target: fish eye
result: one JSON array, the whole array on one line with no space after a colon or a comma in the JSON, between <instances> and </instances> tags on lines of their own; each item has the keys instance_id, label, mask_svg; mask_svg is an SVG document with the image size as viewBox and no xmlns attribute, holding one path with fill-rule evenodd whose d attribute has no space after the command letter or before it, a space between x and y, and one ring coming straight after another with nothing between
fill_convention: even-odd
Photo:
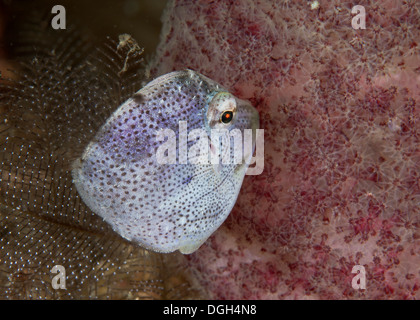
<instances>
[{"instance_id":1,"label":"fish eye","mask_svg":"<svg viewBox=\"0 0 420 320\"><path fill-rule=\"evenodd\" d=\"M220 122L227 124L231 122L233 117L233 111L224 111L222 115L220 120L222 121Z\"/></svg>"}]
</instances>

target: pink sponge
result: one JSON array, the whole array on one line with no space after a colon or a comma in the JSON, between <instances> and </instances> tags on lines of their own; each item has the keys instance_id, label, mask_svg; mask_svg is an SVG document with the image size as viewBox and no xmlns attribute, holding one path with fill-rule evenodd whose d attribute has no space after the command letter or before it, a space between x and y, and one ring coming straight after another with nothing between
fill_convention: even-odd
<instances>
[{"instance_id":1,"label":"pink sponge","mask_svg":"<svg viewBox=\"0 0 420 320\"><path fill-rule=\"evenodd\" d=\"M149 66L149 73L154 76L185 68L196 70L222 84L240 98L249 99L260 112L261 126L265 131L265 170L260 176L246 176L237 204L227 221L201 249L185 259L184 263L206 292L213 298L304 298L327 299L355 298L359 299L420 298L420 119L420 57L419 53L420 21L418 1L360 1L366 11L366 29L353 30L351 4L338 1L322 1L315 10L308 1L220 1L170 1L163 19L164 23L161 41L156 56ZM352 281L356 274L351 271L356 264L365 267L366 289L353 288Z\"/></svg>"}]
</instances>

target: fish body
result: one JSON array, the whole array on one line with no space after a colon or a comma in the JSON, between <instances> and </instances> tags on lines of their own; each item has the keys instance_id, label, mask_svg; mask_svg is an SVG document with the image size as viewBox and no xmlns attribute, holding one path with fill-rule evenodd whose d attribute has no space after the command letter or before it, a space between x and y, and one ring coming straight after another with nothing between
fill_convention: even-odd
<instances>
[{"instance_id":1,"label":"fish body","mask_svg":"<svg viewBox=\"0 0 420 320\"><path fill-rule=\"evenodd\" d=\"M118 108L100 129L79 158L73 164L72 174L75 185L82 199L92 211L103 218L121 236L150 250L167 253L178 250L185 254L194 252L225 221L236 201L248 166L247 161L251 158L256 143L247 151L229 141L228 148L231 159L235 150L242 149L242 163L208 163L193 160L207 157L199 154L195 157L187 153L198 141L189 138L183 130L186 124L189 133L196 129L208 137L203 146L208 147L210 158L217 144L211 138L212 129L224 129L228 132L236 128L242 133L246 129L256 130L259 125L258 111L248 102L238 99L214 81L192 70L185 70L170 73L157 78L145 86ZM176 145L174 162L162 163L156 155L164 143L168 144L167 156ZM175 133L176 140L170 140L170 135L163 142L156 138L163 130L169 130Z\"/></svg>"}]
</instances>

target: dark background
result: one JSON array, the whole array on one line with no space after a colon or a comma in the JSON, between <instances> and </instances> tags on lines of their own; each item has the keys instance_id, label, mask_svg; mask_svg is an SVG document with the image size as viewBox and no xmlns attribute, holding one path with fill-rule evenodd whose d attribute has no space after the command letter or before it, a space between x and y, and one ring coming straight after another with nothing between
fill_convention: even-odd
<instances>
[{"instance_id":1,"label":"dark background","mask_svg":"<svg viewBox=\"0 0 420 320\"><path fill-rule=\"evenodd\" d=\"M64 0L56 1L46 0L0 0L0 42L2 43L0 49L0 58L13 58L13 54L10 49L10 44L18 31L20 24L35 11L40 12L47 16L53 17L51 10L54 5L63 5L66 10L67 26L68 28L75 24L85 29L100 41L108 36L115 37L123 33L129 33L144 49L144 57L147 61L153 53L158 43L161 26L160 18L166 4L166 0L156 0L152 1L138 0Z\"/></svg>"}]
</instances>

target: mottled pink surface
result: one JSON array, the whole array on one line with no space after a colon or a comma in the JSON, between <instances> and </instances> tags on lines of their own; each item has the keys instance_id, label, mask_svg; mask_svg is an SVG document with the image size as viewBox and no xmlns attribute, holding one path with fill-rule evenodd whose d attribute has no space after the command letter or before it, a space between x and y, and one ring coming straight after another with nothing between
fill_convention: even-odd
<instances>
[{"instance_id":1,"label":"mottled pink surface","mask_svg":"<svg viewBox=\"0 0 420 320\"><path fill-rule=\"evenodd\" d=\"M211 298L317 299L342 298L401 298L405 299L420 298L420 160L419 141L420 67L419 48L420 6L418 1L359 1L367 10L366 30L353 30L351 26L351 3L336 1L320 1L320 9L312 10L306 1L199 1L171 1L164 17L164 30L156 58L150 65L151 76L155 76L187 67L198 71L221 83L241 98L250 99L260 112L261 126L265 131L265 169L262 175L246 177L236 206L224 225L195 253L185 258L185 265ZM363 265L366 270L366 290L352 289L353 265Z\"/></svg>"}]
</instances>

